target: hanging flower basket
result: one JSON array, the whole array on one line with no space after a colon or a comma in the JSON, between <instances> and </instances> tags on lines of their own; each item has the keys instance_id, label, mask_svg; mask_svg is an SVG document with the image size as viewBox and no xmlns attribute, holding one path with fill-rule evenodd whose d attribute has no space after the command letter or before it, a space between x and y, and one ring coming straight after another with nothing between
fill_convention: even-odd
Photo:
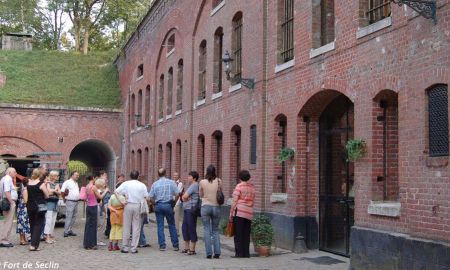
<instances>
[{"instance_id":1,"label":"hanging flower basket","mask_svg":"<svg viewBox=\"0 0 450 270\"><path fill-rule=\"evenodd\" d=\"M364 156L366 152L366 143L364 140L360 139L352 139L348 141L347 141L345 149L346 159L347 162L354 162Z\"/></svg>"},{"instance_id":2,"label":"hanging flower basket","mask_svg":"<svg viewBox=\"0 0 450 270\"><path fill-rule=\"evenodd\" d=\"M295 150L293 148L287 147L285 147L281 149L279 155L277 157L278 162L281 163L293 158L295 154Z\"/></svg>"}]
</instances>

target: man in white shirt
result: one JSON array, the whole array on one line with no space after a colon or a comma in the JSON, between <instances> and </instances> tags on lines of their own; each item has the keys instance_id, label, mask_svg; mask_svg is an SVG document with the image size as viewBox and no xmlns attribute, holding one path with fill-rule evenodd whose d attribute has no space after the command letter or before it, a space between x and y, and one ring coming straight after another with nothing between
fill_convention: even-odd
<instances>
[{"instance_id":1,"label":"man in white shirt","mask_svg":"<svg viewBox=\"0 0 450 270\"><path fill-rule=\"evenodd\" d=\"M64 231L64 237L73 236L77 236L72 230L74 225L77 213L78 206L78 202L80 197L79 192L79 187L77 181L79 177L79 172L75 171L71 173L70 178L64 182L62 186L61 191L64 197L66 206L66 213Z\"/></svg>"},{"instance_id":2,"label":"man in white shirt","mask_svg":"<svg viewBox=\"0 0 450 270\"><path fill-rule=\"evenodd\" d=\"M131 253L138 253L137 248L140 236L141 222L140 204L147 198L148 194L146 185L138 180L139 175L139 171L133 171L129 174L131 179L124 182L116 189L115 193L126 196L127 202L124 208L123 219L123 236L122 253L127 253L131 250ZM130 234L132 228L132 240L130 246Z\"/></svg>"},{"instance_id":3,"label":"man in white shirt","mask_svg":"<svg viewBox=\"0 0 450 270\"><path fill-rule=\"evenodd\" d=\"M178 172L174 172L173 179L177 185L178 193L180 196L175 205L174 210L175 225L176 229L178 235L180 235L180 224L183 220L184 212L181 199L181 193L183 192L184 186L183 182L181 180Z\"/></svg>"},{"instance_id":4,"label":"man in white shirt","mask_svg":"<svg viewBox=\"0 0 450 270\"><path fill-rule=\"evenodd\" d=\"M6 170L6 174L0 181L0 198L5 198L9 201L10 205L10 211L3 211L4 219L0 221L0 247L13 247L12 243L9 240L12 228L14 215L16 206L15 202L18 198L16 188L15 188L13 179L16 177L16 172L15 168L10 167Z\"/></svg>"}]
</instances>

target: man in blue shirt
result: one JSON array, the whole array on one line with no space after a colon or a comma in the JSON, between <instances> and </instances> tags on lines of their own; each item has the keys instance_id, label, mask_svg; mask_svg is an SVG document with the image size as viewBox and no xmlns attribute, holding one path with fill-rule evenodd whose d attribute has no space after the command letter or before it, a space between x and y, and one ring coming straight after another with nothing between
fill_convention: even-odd
<instances>
[{"instance_id":1,"label":"man in blue shirt","mask_svg":"<svg viewBox=\"0 0 450 270\"><path fill-rule=\"evenodd\" d=\"M165 177L167 171L163 168L159 168L158 173L159 179L155 182L153 184L149 193L149 196L156 205L155 210L157 225L158 238L159 248L161 251L165 251L166 247L164 229L164 218L166 218L168 225L172 244L175 251L179 251L179 243L177 234L175 226L174 216L174 212L172 206L172 202L177 200L179 196L177 187L174 181Z\"/></svg>"}]
</instances>

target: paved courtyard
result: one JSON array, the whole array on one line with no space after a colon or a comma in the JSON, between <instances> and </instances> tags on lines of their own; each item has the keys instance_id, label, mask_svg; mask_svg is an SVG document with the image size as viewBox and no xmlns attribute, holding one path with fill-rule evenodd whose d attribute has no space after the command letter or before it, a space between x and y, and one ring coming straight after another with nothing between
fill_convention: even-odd
<instances>
[{"instance_id":1,"label":"paved courtyard","mask_svg":"<svg viewBox=\"0 0 450 270\"><path fill-rule=\"evenodd\" d=\"M152 247L146 248L140 248L138 254L123 254L118 251L109 252L105 246L95 251L88 251L82 248L82 244L84 225L84 219L78 219L75 230L77 237L62 238L63 230L59 226L56 230L57 242L52 245L42 242L40 252L29 252L27 246L18 246L19 241L16 234L13 239L14 248L0 249L0 269L106 269L110 270L137 269L257 269L272 269L319 270L323 269L342 270L347 270L349 264L347 258L315 250L302 254L295 254L289 251L275 248L271 257L261 258L254 254L248 259L238 259L229 257L234 254L233 238L221 237L222 247L222 254L220 259L205 259L204 244L200 239L196 256L189 256L176 252L171 249L169 234L166 228L166 240L169 248L165 251L159 251L157 247L156 224L151 223L145 227L145 234ZM200 237L202 233L199 225ZM253 246L250 251L253 252Z\"/></svg>"}]
</instances>

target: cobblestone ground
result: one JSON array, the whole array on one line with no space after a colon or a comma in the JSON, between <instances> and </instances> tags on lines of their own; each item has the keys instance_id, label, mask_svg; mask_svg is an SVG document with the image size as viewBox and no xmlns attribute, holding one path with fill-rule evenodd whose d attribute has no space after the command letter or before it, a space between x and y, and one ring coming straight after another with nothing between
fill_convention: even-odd
<instances>
[{"instance_id":1,"label":"cobblestone ground","mask_svg":"<svg viewBox=\"0 0 450 270\"><path fill-rule=\"evenodd\" d=\"M89 251L82 248L82 243L84 227L84 219L78 219L75 230L78 236L74 237L62 238L63 228L56 228L56 243L51 245L41 242L41 252L29 252L27 246L18 246L19 240L16 234L13 239L14 248L0 248L0 269L75 269L79 270L90 269L126 270L131 269L253 269L272 269L319 270L323 269L344 270L348 269L348 259L343 257L319 251L310 251L304 254L295 254L289 251L275 248L271 257L261 258L254 254L249 259L242 259L232 258L234 247L232 238L221 237L222 249L221 259L205 259L204 244L201 239L198 244L197 255L189 256L171 250L169 234L166 228L166 240L169 248L165 251L159 251L157 243L156 224L151 223L145 227L145 233L148 241L152 246L148 248L140 248L138 254L123 254L119 251L109 252L106 247L102 247L98 250ZM203 234L199 225L199 235ZM35 263L43 263L38 265Z\"/></svg>"}]
</instances>

